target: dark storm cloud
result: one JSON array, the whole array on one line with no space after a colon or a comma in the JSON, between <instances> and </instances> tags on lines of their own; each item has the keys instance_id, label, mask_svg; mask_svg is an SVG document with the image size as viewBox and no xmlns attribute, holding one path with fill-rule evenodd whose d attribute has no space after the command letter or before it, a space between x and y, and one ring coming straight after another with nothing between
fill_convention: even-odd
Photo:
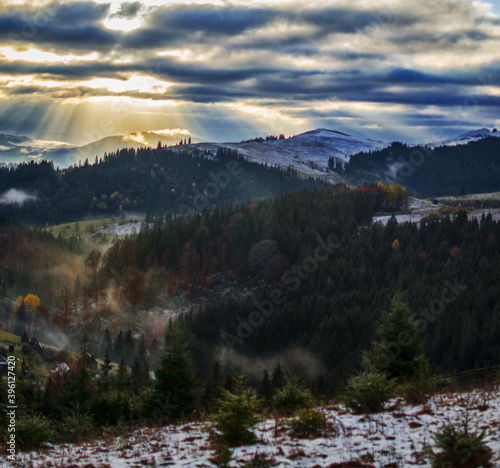
<instances>
[{"instance_id":1,"label":"dark storm cloud","mask_svg":"<svg viewBox=\"0 0 500 468\"><path fill-rule=\"evenodd\" d=\"M500 96L462 94L459 92L447 92L445 90L426 92L428 91L406 91L402 93L377 92L364 95L363 99L368 102L402 104L421 106L426 106L430 105L446 107L460 107L469 108L477 106L486 107L500 107ZM355 99L352 95L349 99L355 101Z\"/></svg>"},{"instance_id":2,"label":"dark storm cloud","mask_svg":"<svg viewBox=\"0 0 500 468\"><path fill-rule=\"evenodd\" d=\"M101 77L125 79L128 73L140 73L176 83L173 89L168 91L168 98L197 102L218 102L249 98L261 98L288 99L292 96L297 99L312 99L323 100L333 97L348 101L361 97L370 102L392 103L453 105L467 98L461 91L462 86L490 85L498 82L500 75L497 70L486 70L478 75L461 75L449 73L445 75L428 74L414 70L402 69L394 69L385 74L369 74L363 70L344 70L340 72L328 72L317 70L286 70L269 67L258 67L229 69L215 68L189 63L180 63L166 58L161 60L149 60L125 65L108 63L58 64L0 63L0 72L11 75L21 75L28 74L51 77L62 80L79 80ZM396 85L405 85L404 92L388 92L384 89ZM21 87L15 92L29 94L31 88ZM481 105L493 105L485 98L481 98ZM251 86L244 84L249 80L253 80ZM14 92L6 88L5 92ZM142 92L149 93L146 88Z\"/></svg>"},{"instance_id":3,"label":"dark storm cloud","mask_svg":"<svg viewBox=\"0 0 500 468\"><path fill-rule=\"evenodd\" d=\"M160 48L168 45L185 44L190 41L196 43L209 43L223 37L228 40L281 20L291 24L311 26L311 31L272 38L255 38L250 36L235 47L251 49L267 49L312 43L308 53L312 55L317 47L317 41L333 33L359 33L368 28L381 26L385 18L375 8L373 12L359 12L343 9L326 8L313 11L303 11L298 13L284 9L267 8L223 7L208 5L177 5L152 9L144 26L126 34L106 29L100 22L109 15L109 5L89 2L52 4L40 9L7 9L0 17L0 37L29 42L33 40L59 47L63 50L72 49L104 50L118 44L124 49ZM124 3L115 16L134 17L141 8L140 2ZM421 20L407 15L392 15L390 21L392 25L410 25ZM229 42L225 47L233 47Z\"/></svg>"},{"instance_id":4,"label":"dark storm cloud","mask_svg":"<svg viewBox=\"0 0 500 468\"><path fill-rule=\"evenodd\" d=\"M235 8L224 8L206 5L196 6L179 6L167 7L154 10L145 26L138 30L130 33L124 38L123 47L136 49L147 48L160 48L164 46L186 43L187 40L191 40L204 42L219 37L229 37L241 34L250 29L263 26L278 16L279 12L274 10Z\"/></svg>"},{"instance_id":5,"label":"dark storm cloud","mask_svg":"<svg viewBox=\"0 0 500 468\"><path fill-rule=\"evenodd\" d=\"M409 32L398 37L398 43L405 46L416 45L419 50L429 45L433 47L433 48L444 49L458 45L466 41L476 42L479 43L493 38L489 34L478 29L470 31L459 31L451 33L444 33L437 31L430 31L426 34Z\"/></svg>"},{"instance_id":6,"label":"dark storm cloud","mask_svg":"<svg viewBox=\"0 0 500 468\"><path fill-rule=\"evenodd\" d=\"M53 79L66 80L79 80L100 77L123 79L123 74L129 72L146 71L146 67L139 64L125 65L118 65L110 63L98 63L92 62L76 64L33 64L26 62L0 62L0 73L12 75L24 75L28 74L38 76L48 76Z\"/></svg>"},{"instance_id":7,"label":"dark storm cloud","mask_svg":"<svg viewBox=\"0 0 500 468\"><path fill-rule=\"evenodd\" d=\"M219 35L228 35L230 36L240 34L250 29L260 27L267 24L280 16L280 12L270 9L258 9L227 7L217 7L205 5L191 5L193 6L172 7L168 8L163 11L158 11L154 14L150 25L156 29L167 29L181 31L188 33L198 32Z\"/></svg>"},{"instance_id":8,"label":"dark storm cloud","mask_svg":"<svg viewBox=\"0 0 500 468\"><path fill-rule=\"evenodd\" d=\"M409 122L416 126L423 125L430 126L434 128L442 127L446 127L450 126L450 120L449 116L437 116L433 114L423 114L421 115L416 114L408 116ZM454 126L463 127L473 126L474 127L480 127L484 125L484 122L479 121L463 120L459 120L457 119L452 122Z\"/></svg>"},{"instance_id":9,"label":"dark storm cloud","mask_svg":"<svg viewBox=\"0 0 500 468\"><path fill-rule=\"evenodd\" d=\"M362 12L354 10L332 8L328 8L302 12L298 15L292 15L291 17L300 21L312 24L319 28L325 33L337 32L344 33L358 33L368 29L382 27L388 25L399 27L413 26L421 21L419 17L401 13L396 13L386 9L379 9L375 5L372 11Z\"/></svg>"},{"instance_id":10,"label":"dark storm cloud","mask_svg":"<svg viewBox=\"0 0 500 468\"><path fill-rule=\"evenodd\" d=\"M220 7L205 5L182 6L176 5L156 10L151 14L147 23L139 30L128 34L124 39L123 46L137 48L161 47L181 43L187 39L197 42L211 41L223 37L229 38L241 36L250 31L269 25L278 20L286 22L291 25L311 26L311 31L298 34L290 34L284 33L284 37L260 38L249 36L246 41L240 41L238 45L224 44L225 47L244 49L270 49L308 43L316 43L315 51L317 51L317 41L333 33L357 34L371 28L384 26L388 21L393 26L409 26L420 21L420 18L402 14L385 14L376 9L371 12L357 12L353 10L327 8L297 12L281 9L266 8ZM314 53L314 48L310 48L309 54Z\"/></svg>"},{"instance_id":11,"label":"dark storm cloud","mask_svg":"<svg viewBox=\"0 0 500 468\"><path fill-rule=\"evenodd\" d=\"M59 23L63 25L77 25L96 22L105 18L109 12L109 4L97 4L93 2L77 2L75 3L60 3L52 4L43 9L41 14L46 16L55 23Z\"/></svg>"},{"instance_id":12,"label":"dark storm cloud","mask_svg":"<svg viewBox=\"0 0 500 468\"><path fill-rule=\"evenodd\" d=\"M0 39L17 42L34 43L40 45L52 46L62 50L99 50L106 49L117 43L119 38L117 34L106 29L98 22L108 14L109 5L99 5L87 2L83 3L50 5L43 9L37 10L17 10L10 9L0 16Z\"/></svg>"},{"instance_id":13,"label":"dark storm cloud","mask_svg":"<svg viewBox=\"0 0 500 468\"><path fill-rule=\"evenodd\" d=\"M251 98L257 97L257 96L254 90L245 91L240 88L217 87L203 86L186 86L184 87L176 87L168 93L169 98L188 100L197 103L215 103L228 102L240 99Z\"/></svg>"},{"instance_id":14,"label":"dark storm cloud","mask_svg":"<svg viewBox=\"0 0 500 468\"><path fill-rule=\"evenodd\" d=\"M455 73L453 74L449 73L445 75L441 75L430 74L414 70L398 68L390 71L384 80L389 84L448 84L475 85L479 84L476 75L472 76L460 76Z\"/></svg>"},{"instance_id":15,"label":"dark storm cloud","mask_svg":"<svg viewBox=\"0 0 500 468\"><path fill-rule=\"evenodd\" d=\"M124 2L116 13L111 14L110 5L87 2L53 3L44 7L0 7L0 40L5 44L24 45L57 53L78 53L99 52L99 59L85 62L53 63L31 63L27 61L0 59L0 73L9 76L31 76L37 79L36 84L19 80L5 87L2 92L20 100L29 96L39 99L99 96L123 96L159 100L176 100L195 103L218 103L252 99L271 109L274 105L292 109L298 104L305 108L296 115L306 118L325 119L350 116L332 111L305 110L316 101L340 101L406 105L410 108L420 106L461 107L466 100L491 111L499 104L499 98L486 88L500 85L499 65L483 45L492 43L499 34L497 18L470 14L475 11L473 2L453 0L438 2L427 1L420 7L407 0L402 1L391 11L386 8L386 2L374 0L367 8L365 2L353 2L353 8L332 6L332 1L316 7L270 6L253 7L230 4L224 6L173 4L150 8L139 2ZM119 94L112 89L96 89L75 83L96 77L126 80L133 75L137 84L137 76L148 76L173 83L166 92L146 88ZM140 28L129 31L118 31L106 28L108 18L139 18L144 22ZM426 120L433 125L445 126L447 121L429 113ZM61 81L61 87L43 88L43 79ZM439 59L451 63L455 52L462 60L451 66L438 64ZM426 117L407 117L411 122L424 125ZM477 60L463 66L464 53ZM446 24L446 32L442 34L442 24ZM430 66L422 65L428 57Z\"/></svg>"}]
</instances>

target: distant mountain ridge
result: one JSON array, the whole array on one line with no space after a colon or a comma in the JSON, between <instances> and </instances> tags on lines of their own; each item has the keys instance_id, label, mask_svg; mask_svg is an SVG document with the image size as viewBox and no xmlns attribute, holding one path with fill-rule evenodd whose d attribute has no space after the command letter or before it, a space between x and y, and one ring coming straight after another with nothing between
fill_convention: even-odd
<instances>
[{"instance_id":1,"label":"distant mountain ridge","mask_svg":"<svg viewBox=\"0 0 500 468\"><path fill-rule=\"evenodd\" d=\"M309 175L323 175L328 172L328 159L334 158L343 162L348 162L353 154L378 150L387 147L389 143L356 137L339 131L324 129L317 129L284 139L280 139L265 141L252 141L237 143L200 143L193 146L206 151L216 152L218 148L222 147L238 151L240 155L250 161L283 167L289 167Z\"/></svg>"},{"instance_id":2,"label":"distant mountain ridge","mask_svg":"<svg viewBox=\"0 0 500 468\"><path fill-rule=\"evenodd\" d=\"M286 138L259 138L242 142L201 142L185 130L169 131L165 134L160 132L137 132L122 136L118 135L106 137L79 147L62 142L37 140L24 136L4 135L0 134L0 162L15 164L33 159L44 159L53 161L56 167L64 168L75 164L94 163L95 159L124 148L143 149L148 147L156 148L160 142L162 146L178 147L179 151L196 154L198 150L215 155L220 148L236 151L248 161L286 168L290 167L306 175L325 178L332 182L337 182L343 179L339 174L331 171L328 166L329 160L333 159L345 164L350 162L353 155L375 153L390 147L391 143L360 137L334 130L320 128ZM477 142L489 137L500 137L500 132L486 128L481 128L461 134L452 139L429 143L424 146L432 148L447 146L452 147L466 145L472 142ZM192 140L198 143L188 143Z\"/></svg>"},{"instance_id":3,"label":"distant mountain ridge","mask_svg":"<svg viewBox=\"0 0 500 468\"><path fill-rule=\"evenodd\" d=\"M487 128L482 128L474 130L458 135L457 137L439 142L435 142L430 144L431 147L442 146L454 146L467 144L467 143L480 140L489 137L500 137L500 132L496 128L491 131Z\"/></svg>"},{"instance_id":4,"label":"distant mountain ridge","mask_svg":"<svg viewBox=\"0 0 500 468\"><path fill-rule=\"evenodd\" d=\"M160 141L164 145L172 145L180 141L181 137L188 139L190 135L174 133L168 135L152 132L135 132L124 136L120 135L108 136L92 142L79 146L57 141L36 140L29 137L4 134L0 134L0 163L13 165L32 160L46 160L53 161L56 167L64 168L76 164L85 163L86 158L92 164L97 156L99 160L104 154L127 148L139 149L149 147L156 147Z\"/></svg>"},{"instance_id":5,"label":"distant mountain ridge","mask_svg":"<svg viewBox=\"0 0 500 468\"><path fill-rule=\"evenodd\" d=\"M365 151L373 151L387 147L389 143L356 137L339 131L323 129L317 129L284 139L279 139L260 142L252 141L238 143L228 142L224 143L206 142L181 145L215 154L219 148L236 150L249 161L284 167L291 167L309 175L326 174L328 159L332 157L347 163L351 155ZM52 160L56 166L65 167L75 164L84 163L87 158L91 164L96 156L101 157L106 153L129 147L134 148L156 147L159 142L168 146L177 145L182 139L187 140L191 135L171 136L153 132L138 132L123 136L110 136L79 147L68 145L50 146L47 141L48 148L32 147L31 143L33 140L28 137L18 137L5 135L3 140L0 136L0 158L6 162L15 163L23 162L30 158ZM6 147L2 142L10 139L17 142Z\"/></svg>"}]
</instances>

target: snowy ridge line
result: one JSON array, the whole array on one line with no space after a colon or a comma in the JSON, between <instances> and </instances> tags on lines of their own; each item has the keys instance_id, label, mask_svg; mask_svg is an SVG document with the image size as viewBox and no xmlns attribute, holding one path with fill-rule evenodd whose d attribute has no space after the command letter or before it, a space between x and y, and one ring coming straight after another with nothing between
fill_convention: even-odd
<instances>
[{"instance_id":1,"label":"snowy ridge line","mask_svg":"<svg viewBox=\"0 0 500 468\"><path fill-rule=\"evenodd\" d=\"M448 140L438 141L432 142L428 144L431 148L435 148L439 146L452 146L465 145L471 142L478 141L490 137L500 137L500 132L494 129L496 131L491 131L487 128L483 128L471 131L470 131Z\"/></svg>"},{"instance_id":2,"label":"snowy ridge line","mask_svg":"<svg viewBox=\"0 0 500 468\"><path fill-rule=\"evenodd\" d=\"M334 180L337 176L328 169L328 161L331 157L343 163L349 162L351 156L357 153L374 151L388 147L389 143L358 137L333 130L317 129L284 139L272 140L260 142L254 141L248 141L237 143L228 142L222 143L205 142L187 146L215 154L218 148L225 148L238 151L239 155L252 162L263 164L276 165L283 168L290 167L302 173L312 176L326 176Z\"/></svg>"}]
</instances>

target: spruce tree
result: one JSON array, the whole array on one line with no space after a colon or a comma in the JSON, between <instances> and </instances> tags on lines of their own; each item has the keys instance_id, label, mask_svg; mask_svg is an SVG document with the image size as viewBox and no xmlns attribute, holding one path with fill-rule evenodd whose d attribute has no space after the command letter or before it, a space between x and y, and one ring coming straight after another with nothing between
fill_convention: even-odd
<instances>
[{"instance_id":1,"label":"spruce tree","mask_svg":"<svg viewBox=\"0 0 500 468\"><path fill-rule=\"evenodd\" d=\"M115 343L114 347L113 356L113 360L116 362L120 361L123 356L124 358L124 341L123 332L120 330L118 333Z\"/></svg>"},{"instance_id":2,"label":"spruce tree","mask_svg":"<svg viewBox=\"0 0 500 468\"><path fill-rule=\"evenodd\" d=\"M171 414L167 415L176 418L183 414L189 414L195 407L195 384L192 366L192 361L186 346L183 341L184 336L181 330L177 327L172 327L167 330L166 341L166 345L162 355L160 365L156 372L155 398L163 404L168 404L168 408Z\"/></svg>"},{"instance_id":3,"label":"spruce tree","mask_svg":"<svg viewBox=\"0 0 500 468\"><path fill-rule=\"evenodd\" d=\"M136 354L131 369L131 374L130 378L131 382L131 387L134 394L140 393L139 392L142 388L142 379L143 375L141 371L141 366L138 358Z\"/></svg>"},{"instance_id":4,"label":"spruce tree","mask_svg":"<svg viewBox=\"0 0 500 468\"><path fill-rule=\"evenodd\" d=\"M122 356L119 366L117 376L117 388L120 390L124 390L126 387L128 373L124 357Z\"/></svg>"},{"instance_id":5,"label":"spruce tree","mask_svg":"<svg viewBox=\"0 0 500 468\"><path fill-rule=\"evenodd\" d=\"M90 360L88 352L90 345L90 341L88 335L85 333L80 340L80 352L78 356L77 367L76 371L72 376L71 380L72 380L69 390L69 400L71 403L83 405L89 401L93 392L93 381L89 371L88 365Z\"/></svg>"},{"instance_id":6,"label":"spruce tree","mask_svg":"<svg viewBox=\"0 0 500 468\"><path fill-rule=\"evenodd\" d=\"M234 380L234 392L223 390L219 411L214 417L214 425L223 441L231 446L237 446L246 443L251 443L255 440L255 436L251 430L262 418L258 412L261 402L253 390L248 388L245 375L237 375Z\"/></svg>"},{"instance_id":7,"label":"spruce tree","mask_svg":"<svg viewBox=\"0 0 500 468\"><path fill-rule=\"evenodd\" d=\"M277 366L273 371L272 378L271 382L273 387L275 390L280 389L284 386L285 382L285 378L281 368L280 362L278 362Z\"/></svg>"},{"instance_id":8,"label":"spruce tree","mask_svg":"<svg viewBox=\"0 0 500 468\"><path fill-rule=\"evenodd\" d=\"M143 388L145 389L149 387L150 383L150 376L149 372L150 372L149 364L147 359L146 359L142 361L141 373L142 377L141 382L142 380Z\"/></svg>"},{"instance_id":9,"label":"spruce tree","mask_svg":"<svg viewBox=\"0 0 500 468\"><path fill-rule=\"evenodd\" d=\"M139 361L143 362L147 357L147 349L144 334L141 334L138 345L137 346L137 356L139 360Z\"/></svg>"},{"instance_id":10,"label":"spruce tree","mask_svg":"<svg viewBox=\"0 0 500 468\"><path fill-rule=\"evenodd\" d=\"M103 373L102 384L104 391L107 391L109 388L109 373L112 368L111 359L110 361L109 353L109 349L107 349L106 352L104 360L104 364L101 364L101 369Z\"/></svg>"},{"instance_id":11,"label":"spruce tree","mask_svg":"<svg viewBox=\"0 0 500 468\"><path fill-rule=\"evenodd\" d=\"M220 375L221 367L219 361L215 361L211 378L207 381L205 391L203 397L204 405L210 407L219 396L220 390Z\"/></svg>"},{"instance_id":12,"label":"spruce tree","mask_svg":"<svg viewBox=\"0 0 500 468\"><path fill-rule=\"evenodd\" d=\"M133 361L135 353L135 341L132 334L132 332L129 328L126 333L123 342L123 355L127 364L130 365Z\"/></svg>"},{"instance_id":13,"label":"spruce tree","mask_svg":"<svg viewBox=\"0 0 500 468\"><path fill-rule=\"evenodd\" d=\"M113 345L111 335L109 329L110 328L106 328L104 332L104 335L101 342L100 354L101 356L105 356L109 351L113 349Z\"/></svg>"},{"instance_id":14,"label":"spruce tree","mask_svg":"<svg viewBox=\"0 0 500 468\"><path fill-rule=\"evenodd\" d=\"M364 362L365 368L372 368L379 372L385 372L389 378L395 378L401 381L413 378L425 360L423 353L423 343L418 336L418 323L412 316L409 306L398 295L392 300L389 311L383 311L377 331L380 339L373 343L373 353L364 355Z\"/></svg>"}]
</instances>

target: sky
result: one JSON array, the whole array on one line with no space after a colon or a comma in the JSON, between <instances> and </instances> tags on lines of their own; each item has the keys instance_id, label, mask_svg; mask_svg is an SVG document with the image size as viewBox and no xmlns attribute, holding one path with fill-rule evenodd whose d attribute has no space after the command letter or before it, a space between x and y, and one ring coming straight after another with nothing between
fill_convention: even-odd
<instances>
[{"instance_id":1,"label":"sky","mask_svg":"<svg viewBox=\"0 0 500 468\"><path fill-rule=\"evenodd\" d=\"M441 140L476 128L500 126L500 1L466 0L357 0L317 1L274 0L258 1L171 1L147 0L132 2L98 0L88 1L2 0L0 7L0 134L25 135L38 140L83 145L109 136L148 131L172 135L193 135L197 140L234 141L280 133L288 136L317 128L325 128L385 141L427 142Z\"/></svg>"}]
</instances>

